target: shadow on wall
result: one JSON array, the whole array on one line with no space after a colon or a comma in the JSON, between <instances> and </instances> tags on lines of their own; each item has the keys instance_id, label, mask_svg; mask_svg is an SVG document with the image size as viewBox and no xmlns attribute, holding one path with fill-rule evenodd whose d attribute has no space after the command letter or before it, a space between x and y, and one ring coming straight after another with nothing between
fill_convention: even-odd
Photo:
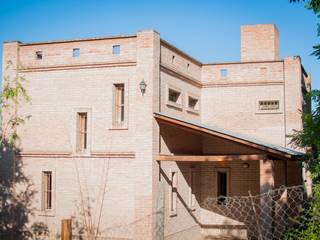
<instances>
[{"instance_id":1,"label":"shadow on wall","mask_svg":"<svg viewBox=\"0 0 320 240\"><path fill-rule=\"evenodd\" d=\"M2 142L0 145L0 239L7 240L21 240L33 238L34 239L42 239L49 233L46 224L35 222L30 227L29 218L33 213L34 210L31 204L33 198L36 192L33 188L31 181L25 175L23 171L23 164L21 159L14 157L19 154L19 149L11 146L7 142Z\"/></svg>"}]
</instances>

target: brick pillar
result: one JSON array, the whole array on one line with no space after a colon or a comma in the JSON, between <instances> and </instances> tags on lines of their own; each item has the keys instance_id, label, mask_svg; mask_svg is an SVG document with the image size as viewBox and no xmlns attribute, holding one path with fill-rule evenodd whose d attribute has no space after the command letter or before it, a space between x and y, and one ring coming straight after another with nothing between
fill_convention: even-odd
<instances>
[{"instance_id":1,"label":"brick pillar","mask_svg":"<svg viewBox=\"0 0 320 240\"><path fill-rule=\"evenodd\" d=\"M135 98L135 140L138 144L136 145L135 172L135 218L136 222L135 226L134 239L152 239L152 235L156 217L155 210L156 203L155 192L155 178L158 167L154 160L154 156L158 151L158 132L156 123L153 116L153 112L158 111L159 75L160 43L160 37L158 33L152 30L142 31L137 33L137 61L135 83L136 87ZM142 80L147 84L146 91L143 95L139 88L139 84Z\"/></svg>"},{"instance_id":2,"label":"brick pillar","mask_svg":"<svg viewBox=\"0 0 320 240\"><path fill-rule=\"evenodd\" d=\"M267 193L274 188L274 165L273 160L267 159L262 159L264 160L260 160L260 192L262 195L260 201L261 206L260 221L260 225L261 233L263 240L273 239L272 238L272 233L273 211L273 200L271 194Z\"/></svg>"}]
</instances>

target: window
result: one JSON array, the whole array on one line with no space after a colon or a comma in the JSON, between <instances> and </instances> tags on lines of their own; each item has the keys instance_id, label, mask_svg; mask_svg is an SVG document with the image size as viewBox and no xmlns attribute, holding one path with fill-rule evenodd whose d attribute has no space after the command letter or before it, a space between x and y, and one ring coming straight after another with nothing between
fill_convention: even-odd
<instances>
[{"instance_id":1,"label":"window","mask_svg":"<svg viewBox=\"0 0 320 240\"><path fill-rule=\"evenodd\" d=\"M188 72L190 68L190 64L188 63L187 63L187 68Z\"/></svg>"},{"instance_id":2,"label":"window","mask_svg":"<svg viewBox=\"0 0 320 240\"><path fill-rule=\"evenodd\" d=\"M188 96L188 108L191 110L198 110L198 99L194 97L190 96Z\"/></svg>"},{"instance_id":3,"label":"window","mask_svg":"<svg viewBox=\"0 0 320 240\"><path fill-rule=\"evenodd\" d=\"M259 101L259 110L279 110L280 106L279 105L279 100L267 100L265 101Z\"/></svg>"},{"instance_id":4,"label":"window","mask_svg":"<svg viewBox=\"0 0 320 240\"><path fill-rule=\"evenodd\" d=\"M172 63L175 63L175 57L176 56L172 55L172 60L171 58Z\"/></svg>"},{"instance_id":5,"label":"window","mask_svg":"<svg viewBox=\"0 0 320 240\"><path fill-rule=\"evenodd\" d=\"M114 87L114 114L113 123L114 127L123 127L125 120L125 91L124 84L115 84Z\"/></svg>"},{"instance_id":6,"label":"window","mask_svg":"<svg viewBox=\"0 0 320 240\"><path fill-rule=\"evenodd\" d=\"M113 55L119 55L120 53L120 49L121 51L120 46L121 45L113 45Z\"/></svg>"},{"instance_id":7,"label":"window","mask_svg":"<svg viewBox=\"0 0 320 240\"><path fill-rule=\"evenodd\" d=\"M170 172L171 176L170 177L170 184L169 207L170 216L175 216L177 213L177 172L171 171Z\"/></svg>"},{"instance_id":8,"label":"window","mask_svg":"<svg viewBox=\"0 0 320 240\"><path fill-rule=\"evenodd\" d=\"M218 204L223 204L225 201L225 197L229 196L228 195L228 171L223 169L219 169L217 172L217 190Z\"/></svg>"},{"instance_id":9,"label":"window","mask_svg":"<svg viewBox=\"0 0 320 240\"><path fill-rule=\"evenodd\" d=\"M228 76L228 70L226 69L220 69L220 77L225 78Z\"/></svg>"},{"instance_id":10,"label":"window","mask_svg":"<svg viewBox=\"0 0 320 240\"><path fill-rule=\"evenodd\" d=\"M178 103L181 93L175 90L171 89L169 89L168 98L169 101L174 103Z\"/></svg>"},{"instance_id":11,"label":"window","mask_svg":"<svg viewBox=\"0 0 320 240\"><path fill-rule=\"evenodd\" d=\"M87 148L87 128L88 120L87 113L85 112L79 112L77 118L78 116L77 125L77 151L80 152L85 152Z\"/></svg>"},{"instance_id":12,"label":"window","mask_svg":"<svg viewBox=\"0 0 320 240\"><path fill-rule=\"evenodd\" d=\"M75 57L80 57L80 49L78 48L74 48L73 51L72 56Z\"/></svg>"},{"instance_id":13,"label":"window","mask_svg":"<svg viewBox=\"0 0 320 240\"><path fill-rule=\"evenodd\" d=\"M196 172L194 168L190 168L189 171L189 207L192 211L193 210L195 209L196 199L195 193L196 187Z\"/></svg>"},{"instance_id":14,"label":"window","mask_svg":"<svg viewBox=\"0 0 320 240\"><path fill-rule=\"evenodd\" d=\"M53 199L52 194L53 190L52 177L52 172L50 171L45 171L43 172L42 173L42 210L48 210L52 209L53 206L52 205Z\"/></svg>"},{"instance_id":15,"label":"window","mask_svg":"<svg viewBox=\"0 0 320 240\"><path fill-rule=\"evenodd\" d=\"M36 53L36 59L38 60L42 60L43 56L42 51L36 51L35 55Z\"/></svg>"},{"instance_id":16,"label":"window","mask_svg":"<svg viewBox=\"0 0 320 240\"><path fill-rule=\"evenodd\" d=\"M260 74L262 75L266 75L268 70L267 67L260 67Z\"/></svg>"}]
</instances>

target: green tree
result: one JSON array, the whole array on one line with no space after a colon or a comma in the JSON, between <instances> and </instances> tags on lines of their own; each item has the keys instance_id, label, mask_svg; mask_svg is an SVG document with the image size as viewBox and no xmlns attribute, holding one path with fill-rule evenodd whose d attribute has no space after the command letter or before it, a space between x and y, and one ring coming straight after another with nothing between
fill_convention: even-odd
<instances>
[{"instance_id":1,"label":"green tree","mask_svg":"<svg viewBox=\"0 0 320 240\"><path fill-rule=\"evenodd\" d=\"M29 227L29 217L33 214L32 201L35 191L32 187L32 183L29 178L25 176L21 159L15 157L20 152L19 143L18 128L30 117L19 114L19 109L21 105L29 102L30 100L25 87L26 79L18 75L14 77L10 76L5 76L2 80L2 84L3 88L0 94L0 112L1 116L0 141L0 239L16 240L37 239L42 239L39 237L48 233L46 226L43 224L36 223ZM16 72L11 62L8 62L6 67L5 72ZM17 189L19 185L19 192Z\"/></svg>"}]
</instances>

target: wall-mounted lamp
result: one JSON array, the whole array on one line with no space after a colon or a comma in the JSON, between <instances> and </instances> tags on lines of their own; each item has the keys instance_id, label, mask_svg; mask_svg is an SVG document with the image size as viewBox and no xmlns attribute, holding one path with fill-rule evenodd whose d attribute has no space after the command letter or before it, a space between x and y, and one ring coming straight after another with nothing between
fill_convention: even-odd
<instances>
[{"instance_id":1,"label":"wall-mounted lamp","mask_svg":"<svg viewBox=\"0 0 320 240\"><path fill-rule=\"evenodd\" d=\"M249 168L249 163L243 163L243 168Z\"/></svg>"},{"instance_id":2,"label":"wall-mounted lamp","mask_svg":"<svg viewBox=\"0 0 320 240\"><path fill-rule=\"evenodd\" d=\"M142 80L139 84L139 85L142 95L145 93L147 85L143 79Z\"/></svg>"}]
</instances>

